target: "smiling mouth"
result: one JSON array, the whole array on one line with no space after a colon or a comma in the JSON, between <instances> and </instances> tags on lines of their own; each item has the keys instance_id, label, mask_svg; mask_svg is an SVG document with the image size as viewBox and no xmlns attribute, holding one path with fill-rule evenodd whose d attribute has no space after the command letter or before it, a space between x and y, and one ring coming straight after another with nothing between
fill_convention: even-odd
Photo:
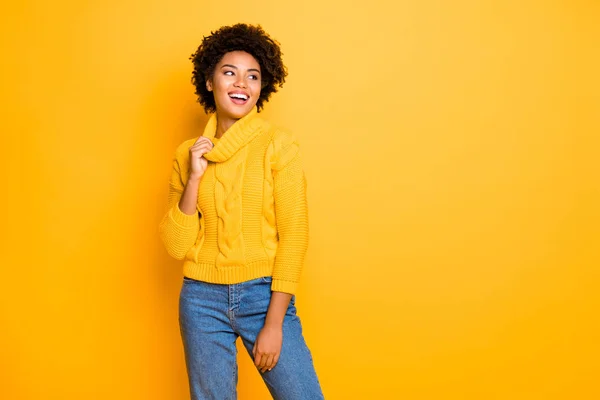
<instances>
[{"instance_id":1,"label":"smiling mouth","mask_svg":"<svg viewBox=\"0 0 600 400\"><path fill-rule=\"evenodd\" d=\"M234 104L242 105L246 103L249 99L249 96L245 94L239 93L230 93L229 96L231 100Z\"/></svg>"}]
</instances>

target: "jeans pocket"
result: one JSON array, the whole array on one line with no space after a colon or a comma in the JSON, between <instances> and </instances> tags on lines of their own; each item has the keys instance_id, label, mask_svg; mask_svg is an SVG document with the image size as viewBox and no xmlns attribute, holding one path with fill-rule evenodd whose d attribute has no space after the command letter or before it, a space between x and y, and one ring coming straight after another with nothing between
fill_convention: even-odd
<instances>
[{"instance_id":1,"label":"jeans pocket","mask_svg":"<svg viewBox=\"0 0 600 400\"><path fill-rule=\"evenodd\" d=\"M264 276L266 277L262 277L261 279L263 283L272 283L272 276Z\"/></svg>"}]
</instances>

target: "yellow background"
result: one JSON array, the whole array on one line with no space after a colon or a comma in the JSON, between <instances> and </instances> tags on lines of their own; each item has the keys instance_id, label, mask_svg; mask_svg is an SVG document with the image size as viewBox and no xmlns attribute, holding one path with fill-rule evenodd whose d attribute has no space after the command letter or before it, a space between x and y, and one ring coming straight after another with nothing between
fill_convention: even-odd
<instances>
[{"instance_id":1,"label":"yellow background","mask_svg":"<svg viewBox=\"0 0 600 400\"><path fill-rule=\"evenodd\" d=\"M0 305L0 399L187 399L188 389L177 318L182 265L165 254L156 230L165 207L172 156L178 143L199 135L207 119L192 93L190 56L205 35L223 25L238 22L259 23L281 43L290 75L284 87L267 105L263 115L294 132L301 141L309 187L311 242L297 304L327 399L599 399L599 192L599 62L600 4L596 1L379 1L227 2L163 1L26 1L3 4L0 24L2 47L1 161L2 207ZM266 399L270 397L245 351L240 354L239 399Z\"/></svg>"}]
</instances>

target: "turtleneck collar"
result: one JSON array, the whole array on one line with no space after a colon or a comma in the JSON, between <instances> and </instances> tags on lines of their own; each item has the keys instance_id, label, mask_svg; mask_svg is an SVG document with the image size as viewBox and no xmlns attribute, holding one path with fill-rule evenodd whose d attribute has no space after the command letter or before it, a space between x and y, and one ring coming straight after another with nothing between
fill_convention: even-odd
<instances>
[{"instance_id":1,"label":"turtleneck collar","mask_svg":"<svg viewBox=\"0 0 600 400\"><path fill-rule=\"evenodd\" d=\"M223 162L227 160L233 155L242 147L248 143L258 135L260 131L259 128L262 123L262 119L258 116L258 112L255 106L249 113L237 121L226 130L212 150L204 155L207 160L215 162ZM214 113L208 121L204 130L203 136L212 140L216 134L217 122L216 112Z\"/></svg>"}]
</instances>

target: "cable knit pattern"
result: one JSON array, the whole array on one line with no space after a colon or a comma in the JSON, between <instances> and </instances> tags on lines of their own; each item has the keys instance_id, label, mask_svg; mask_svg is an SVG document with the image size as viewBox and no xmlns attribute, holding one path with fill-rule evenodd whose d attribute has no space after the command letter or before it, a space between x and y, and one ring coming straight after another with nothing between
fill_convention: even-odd
<instances>
[{"instance_id":1,"label":"cable knit pattern","mask_svg":"<svg viewBox=\"0 0 600 400\"><path fill-rule=\"evenodd\" d=\"M206 282L226 284L238 283L264 276L273 276L272 290L294 294L297 289L308 243L308 213L306 197L306 182L302 168L298 142L291 134L277 129L259 117L256 108L230 127L205 157L210 162L199 186L197 214L188 216L179 210L178 204L189 175L189 148L197 138L185 141L177 148L170 183L168 207L160 224L160 235L168 251L173 257L184 260L183 271L185 276ZM212 140L216 131L216 116L212 115L202 135Z\"/></svg>"},{"instance_id":2,"label":"cable knit pattern","mask_svg":"<svg viewBox=\"0 0 600 400\"><path fill-rule=\"evenodd\" d=\"M242 265L245 263L244 258L244 245L242 231L242 187L243 183L245 150L248 148L242 148L237 156L229 163L228 168L216 168L215 174L217 181L215 189L215 202L217 213L219 219L218 228L218 236L220 239L218 242L220 252L216 262L221 265Z\"/></svg>"}]
</instances>

